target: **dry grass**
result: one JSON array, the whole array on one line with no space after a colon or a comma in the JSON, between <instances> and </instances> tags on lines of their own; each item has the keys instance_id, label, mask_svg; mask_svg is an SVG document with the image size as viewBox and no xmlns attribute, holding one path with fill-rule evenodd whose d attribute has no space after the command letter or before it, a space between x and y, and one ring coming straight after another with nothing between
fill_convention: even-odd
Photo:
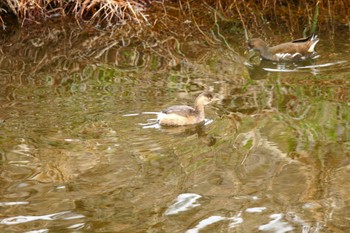
<instances>
[{"instance_id":1,"label":"dry grass","mask_svg":"<svg viewBox=\"0 0 350 233\"><path fill-rule=\"evenodd\" d=\"M148 2L147 0L130 1L126 0L45 0L2 0L0 3L0 22L4 28L5 26L5 16L10 15L15 16L21 25L30 22L38 23L43 20L55 17L60 17L68 15L72 15L80 22L86 21L96 24L103 24L107 26L113 23L123 24L127 20L133 20L138 22L147 21L143 11Z\"/></svg>"},{"instance_id":2,"label":"dry grass","mask_svg":"<svg viewBox=\"0 0 350 233\"><path fill-rule=\"evenodd\" d=\"M268 26L268 24L283 26L288 28L291 33L295 31L315 31L317 26L322 30L334 30L337 26L342 25L350 27L350 0L298 0L294 1L282 0L263 0L259 1L253 0L207 0L206 2L211 5L217 10L221 12L228 18L239 18L245 30L252 31L259 31L260 28Z\"/></svg>"},{"instance_id":3,"label":"dry grass","mask_svg":"<svg viewBox=\"0 0 350 233\"><path fill-rule=\"evenodd\" d=\"M334 30L337 24L350 26L350 0L298 0L294 1L282 0L204 0L200 1L186 0L2 0L0 3L0 24L4 27L8 20L8 15L15 16L21 25L29 22L38 23L45 19L70 15L75 17L78 22L86 22L104 26L125 24L126 21L134 21L138 23L148 23L147 18L144 12L149 6L163 4L164 6L177 4L182 15L188 13L195 15L195 10L191 13L191 9L195 9L207 11L209 9L216 12L218 17L225 20L239 20L241 24L246 31L258 30L270 24L274 24L286 26L291 32L304 30L309 31L316 30L317 26L325 27L329 30Z\"/></svg>"}]
</instances>

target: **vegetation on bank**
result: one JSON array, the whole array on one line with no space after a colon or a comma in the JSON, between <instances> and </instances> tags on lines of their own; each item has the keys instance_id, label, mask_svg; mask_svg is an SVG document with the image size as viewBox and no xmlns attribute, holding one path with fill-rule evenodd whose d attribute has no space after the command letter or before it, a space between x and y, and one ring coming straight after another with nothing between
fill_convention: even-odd
<instances>
[{"instance_id":1,"label":"vegetation on bank","mask_svg":"<svg viewBox=\"0 0 350 233\"><path fill-rule=\"evenodd\" d=\"M97 25L107 26L125 24L126 21L131 22L136 22L140 24L149 23L148 18L157 19L157 11L167 11L168 6L175 7L179 12L179 16L190 13L194 17L204 17L208 11L215 12L215 16L222 20L227 21L238 20L245 30L253 29L257 29L271 23L285 24L292 31L307 29L313 31L319 26L327 30L333 30L340 25L350 28L350 1L346 0L298 0L294 1L286 0L205 0L198 1L194 0L80 0L4 0L0 2L0 23L5 30L6 25L16 21L21 25L43 22L48 19L69 16L73 16L79 22L91 23Z\"/></svg>"},{"instance_id":2,"label":"vegetation on bank","mask_svg":"<svg viewBox=\"0 0 350 233\"><path fill-rule=\"evenodd\" d=\"M22 26L27 23L38 23L47 19L67 16L74 16L77 21L81 21L90 22L96 24L107 24L116 23L121 24L128 20L132 21L133 20L138 22L143 21L147 21L143 11L148 4L148 0L72 0L4 0L0 2L0 21L4 29L6 25L14 16Z\"/></svg>"}]
</instances>

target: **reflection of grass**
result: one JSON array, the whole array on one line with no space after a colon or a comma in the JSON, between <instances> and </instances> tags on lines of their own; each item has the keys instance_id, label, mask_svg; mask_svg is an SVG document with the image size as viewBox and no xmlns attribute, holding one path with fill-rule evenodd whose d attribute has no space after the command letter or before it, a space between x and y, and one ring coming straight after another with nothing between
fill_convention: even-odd
<instances>
[{"instance_id":1,"label":"reflection of grass","mask_svg":"<svg viewBox=\"0 0 350 233\"><path fill-rule=\"evenodd\" d=\"M320 74L315 77L305 77L305 75L289 74L278 74L278 79L272 78L248 83L239 87L242 91L238 91L239 95L229 96L233 100L223 107L226 111L229 110L233 112L243 113L238 124L237 132L224 137L226 141L234 141L234 146L242 157L241 161L245 161L251 152L252 148L258 147L261 139L267 140L271 146L275 146L283 153L293 156L298 154L307 155L311 158L315 159L321 166L330 156L334 156L332 153L319 151L319 148L328 149L326 145L335 145L342 150L346 150L350 141L350 110L348 105L349 95L349 86L345 85L347 76L343 73L331 75L326 74L324 75ZM224 126L220 126L219 129L224 129L223 132L228 132ZM254 118L254 124L246 124L252 120ZM342 155L335 151L335 155Z\"/></svg>"},{"instance_id":2,"label":"reflection of grass","mask_svg":"<svg viewBox=\"0 0 350 233\"><path fill-rule=\"evenodd\" d=\"M329 90L323 89L318 90L317 95L313 95L308 92L309 88L308 86L303 87L299 86L294 89L288 89L288 93L280 93L276 89L274 96L275 99L273 107L279 110L279 120L289 124L285 125L293 131L285 129L284 132L293 132L297 135L290 135L291 138L296 137L302 145L308 146L313 145L319 142L342 142L350 140L350 110L346 104L334 99L333 91L331 87ZM319 96L323 96L322 100Z\"/></svg>"},{"instance_id":3,"label":"reflection of grass","mask_svg":"<svg viewBox=\"0 0 350 233\"><path fill-rule=\"evenodd\" d=\"M350 111L348 106L333 102L325 101L320 102L307 96L302 97L311 101L309 112L301 118L297 119L285 111L272 111L268 113L262 113L256 114L255 124L250 124L249 127L243 127L244 122L252 120L249 116L243 116L240 121L240 126L235 134L226 134L222 137L226 142L233 143L233 146L240 156L241 164L244 164L252 154L257 154L257 151L263 151L268 150L271 155L278 155L281 159L286 155L292 158L304 160L313 160L323 167L327 161L334 157L345 156L349 147L350 137ZM304 114L301 110L300 115ZM224 127L220 125L220 128Z\"/></svg>"}]
</instances>

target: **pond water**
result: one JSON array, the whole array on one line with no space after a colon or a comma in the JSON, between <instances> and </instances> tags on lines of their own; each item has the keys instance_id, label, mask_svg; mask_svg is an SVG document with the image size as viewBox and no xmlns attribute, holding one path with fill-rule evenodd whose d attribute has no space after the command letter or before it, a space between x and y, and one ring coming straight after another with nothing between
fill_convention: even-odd
<instances>
[{"instance_id":1,"label":"pond water","mask_svg":"<svg viewBox=\"0 0 350 233\"><path fill-rule=\"evenodd\" d=\"M183 42L171 41L167 58L158 50L153 50L136 40L125 40L117 36L109 41L99 42L93 33L87 33L79 43L69 43L74 36L51 30L51 34L61 34L66 40L55 40L49 44L34 38L21 44L11 43L17 38L13 35L3 46L0 67L0 167L1 174L0 197L0 232L280 232L347 232L350 227L350 92L350 36L348 32L343 33L341 39L322 38L317 49L321 57L307 64L284 64L250 61L244 53L244 38L230 48L225 45L212 46L195 39ZM207 88L218 94L220 100L206 108L207 124L188 127L164 128L154 124L155 113L173 104L192 104L195 97ZM287 39L275 36L275 41Z\"/></svg>"}]
</instances>

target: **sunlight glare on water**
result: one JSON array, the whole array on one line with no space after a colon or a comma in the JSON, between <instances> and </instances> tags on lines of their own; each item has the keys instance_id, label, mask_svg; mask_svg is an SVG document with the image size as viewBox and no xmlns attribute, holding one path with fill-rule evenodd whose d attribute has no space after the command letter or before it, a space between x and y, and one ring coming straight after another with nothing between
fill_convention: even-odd
<instances>
[{"instance_id":1,"label":"sunlight glare on water","mask_svg":"<svg viewBox=\"0 0 350 233\"><path fill-rule=\"evenodd\" d=\"M40 216L19 216L8 218L2 219L0 223L1 224L8 225L12 225L30 222L33 221L41 220L50 221L58 219L66 220L84 218L84 215L74 214L68 211L66 211L59 213L51 214Z\"/></svg>"}]
</instances>

